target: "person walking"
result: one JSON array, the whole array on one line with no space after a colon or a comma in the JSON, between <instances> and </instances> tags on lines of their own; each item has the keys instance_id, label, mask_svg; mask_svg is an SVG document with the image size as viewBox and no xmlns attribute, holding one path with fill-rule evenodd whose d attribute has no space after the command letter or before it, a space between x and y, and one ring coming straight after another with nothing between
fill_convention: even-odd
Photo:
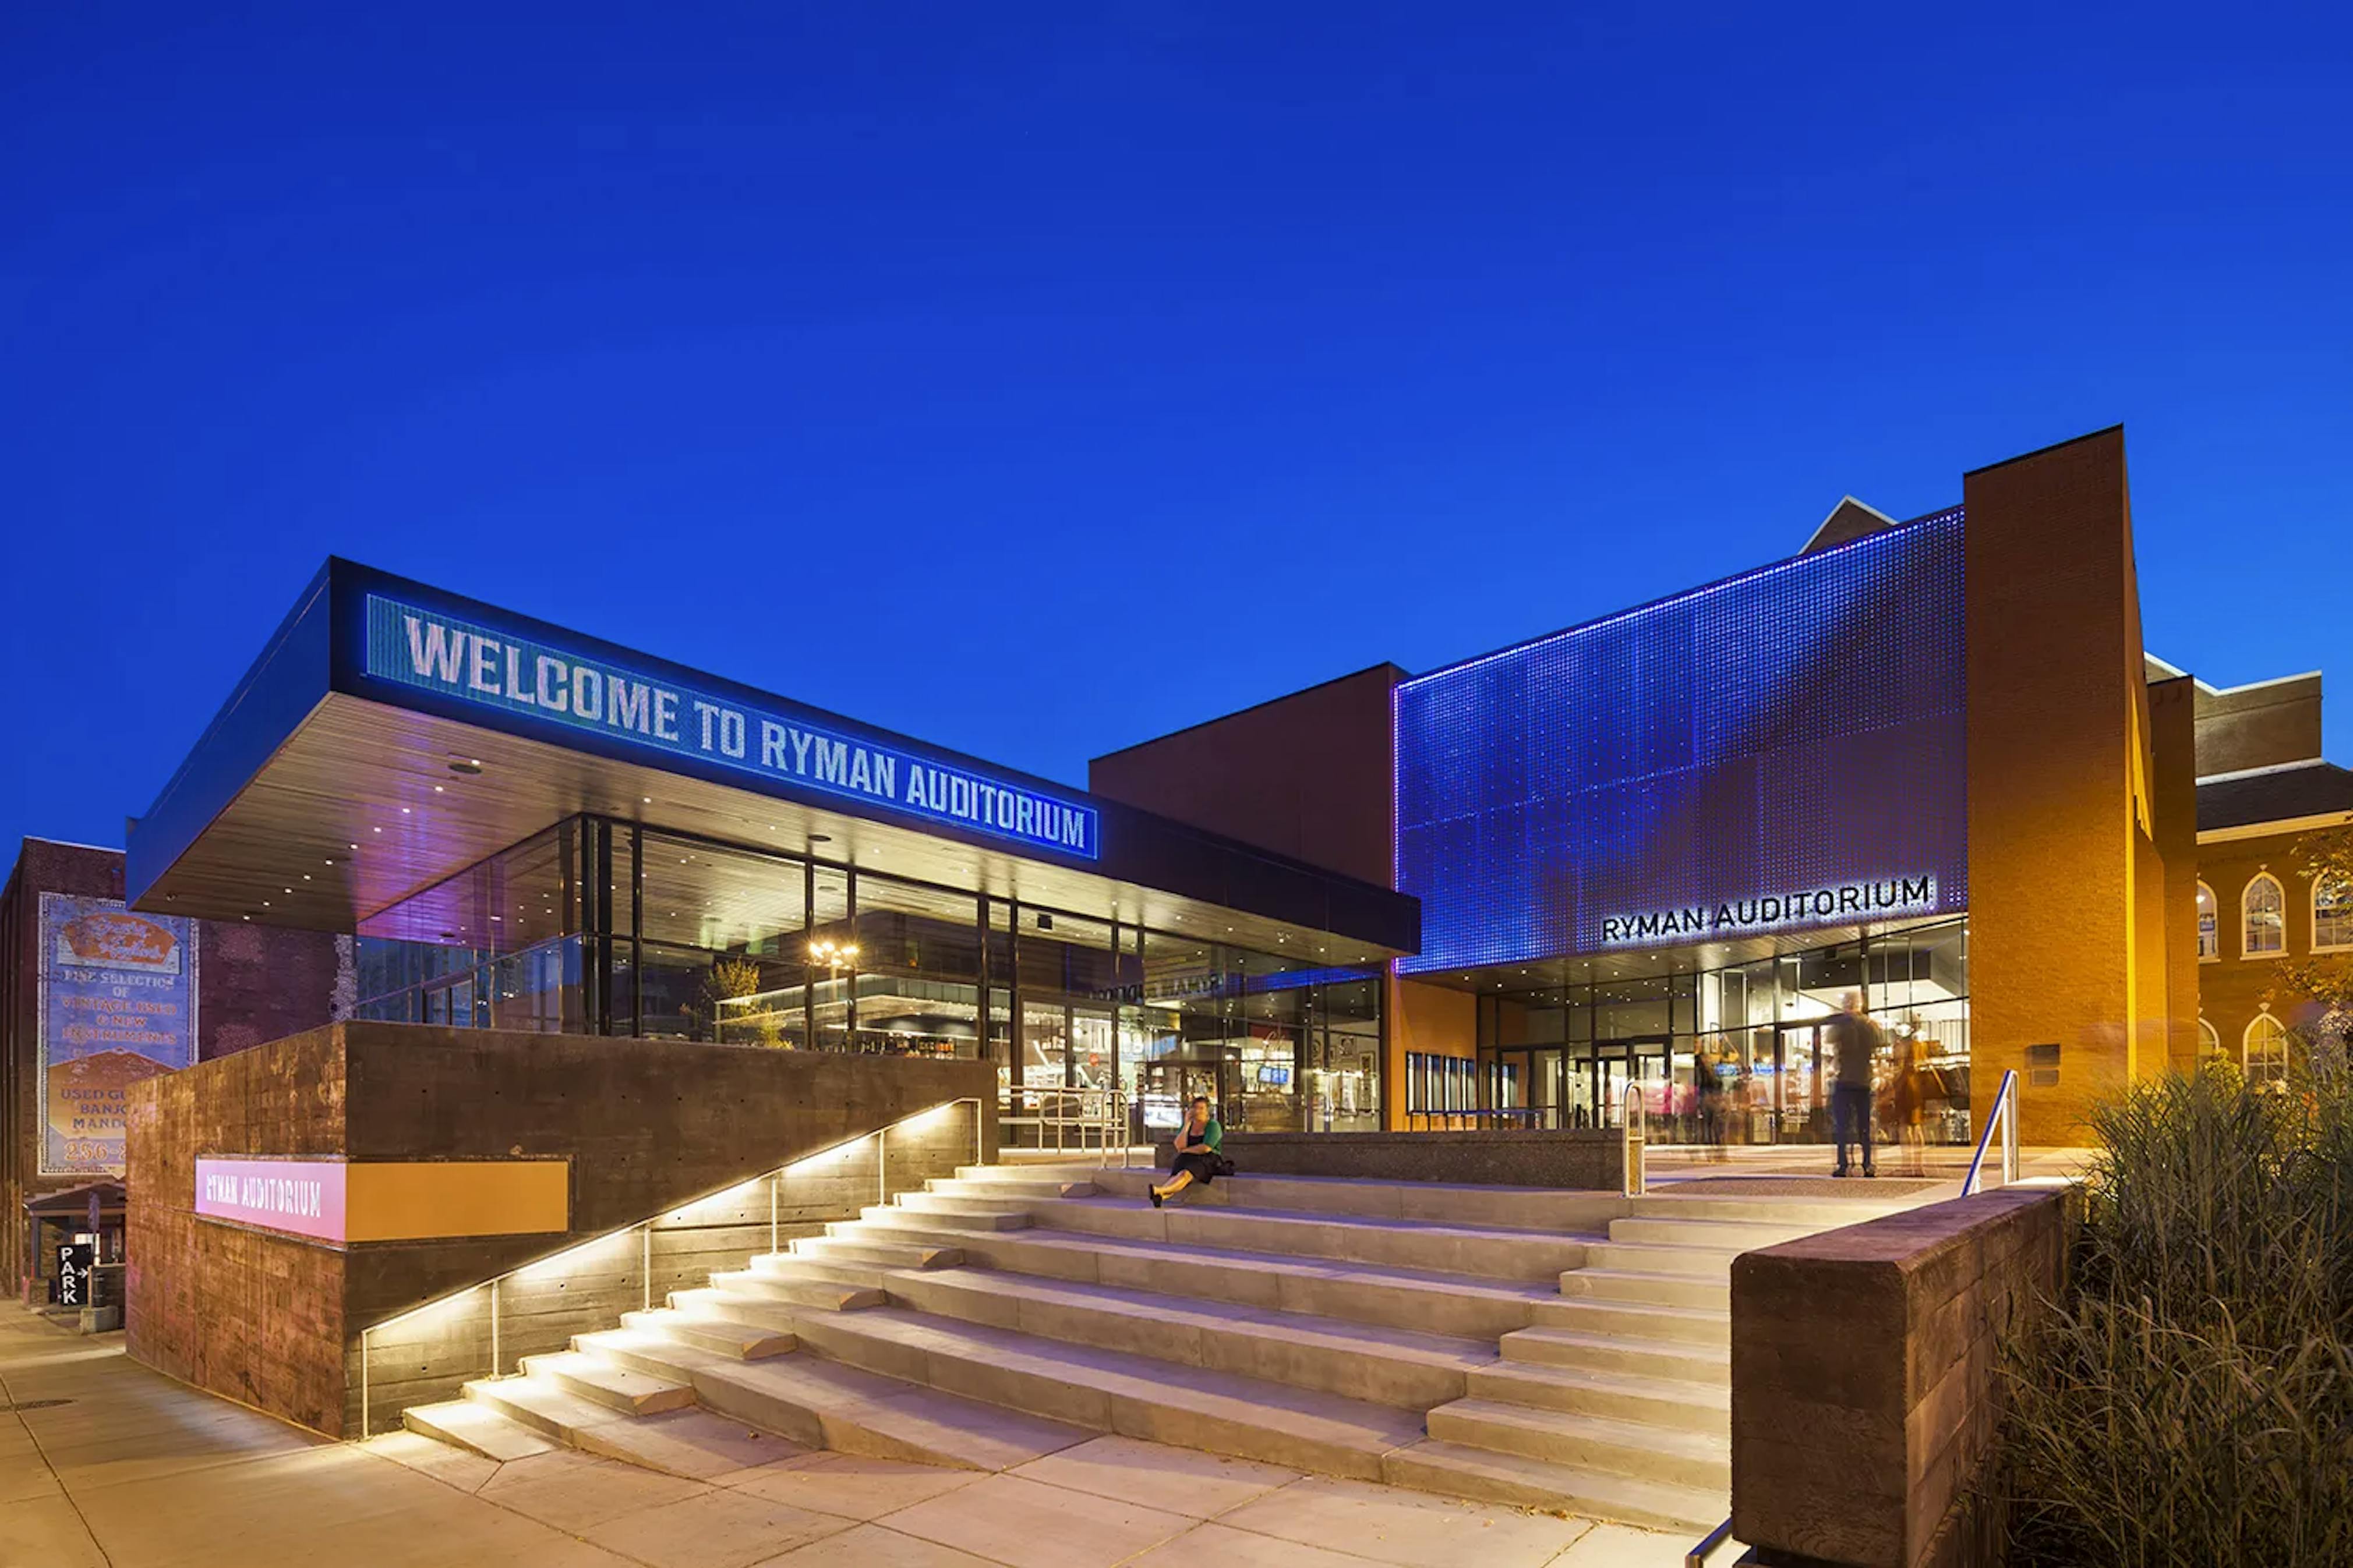
<instances>
[{"instance_id":1,"label":"person walking","mask_svg":"<svg viewBox=\"0 0 2353 1568\"><path fill-rule=\"evenodd\" d=\"M1914 1034L1907 1034L1896 1043L1894 1067L1888 1090L1891 1120L1901 1153L1901 1173L1913 1176L1926 1175L1923 1122L1928 1089L1925 1046Z\"/></svg>"},{"instance_id":2,"label":"person walking","mask_svg":"<svg viewBox=\"0 0 2353 1568\"><path fill-rule=\"evenodd\" d=\"M1190 1103L1187 1122L1173 1143L1172 1175L1168 1183L1154 1185L1149 1191L1149 1199L1155 1208L1197 1182L1205 1186L1211 1184L1219 1171L1222 1126L1212 1115L1207 1097L1196 1097Z\"/></svg>"},{"instance_id":3,"label":"person walking","mask_svg":"<svg viewBox=\"0 0 2353 1568\"><path fill-rule=\"evenodd\" d=\"M1859 1143L1862 1175L1875 1178L1872 1123L1873 1112L1873 1062L1883 1039L1878 1026L1864 1012L1862 994L1849 993L1841 1011L1825 1023L1833 1054L1832 1114L1838 1154L1832 1175L1844 1178L1852 1173L1848 1152L1852 1143Z\"/></svg>"}]
</instances>

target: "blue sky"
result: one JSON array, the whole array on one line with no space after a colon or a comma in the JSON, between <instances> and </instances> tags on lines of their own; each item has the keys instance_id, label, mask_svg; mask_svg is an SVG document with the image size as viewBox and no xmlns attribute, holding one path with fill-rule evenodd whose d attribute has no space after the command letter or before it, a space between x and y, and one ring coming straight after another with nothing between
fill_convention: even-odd
<instances>
[{"instance_id":1,"label":"blue sky","mask_svg":"<svg viewBox=\"0 0 2353 1568\"><path fill-rule=\"evenodd\" d=\"M1087 756L1384 658L1421 669L1788 553L1844 491L1903 517L1957 500L1962 470L2117 421L2126 424L2148 644L2219 684L2332 665L2353 516L2353 132L2344 14L2236 8L2179 21L1879 6L1796 22L1767 8L1211 5L365 6L12 6L0 23L0 374L9 748L0 773L0 843L24 833L119 844L321 559L335 552L1050 776L1082 782ZM2353 762L2353 691L2338 685L2329 752Z\"/></svg>"}]
</instances>

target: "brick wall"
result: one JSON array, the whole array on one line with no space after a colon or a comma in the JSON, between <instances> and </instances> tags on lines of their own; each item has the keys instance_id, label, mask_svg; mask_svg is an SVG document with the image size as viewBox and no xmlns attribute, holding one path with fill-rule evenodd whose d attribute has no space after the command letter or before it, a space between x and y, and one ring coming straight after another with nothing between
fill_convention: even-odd
<instances>
[{"instance_id":1,"label":"brick wall","mask_svg":"<svg viewBox=\"0 0 2353 1568\"><path fill-rule=\"evenodd\" d=\"M2311 956L2314 932L2310 881L2296 871L2295 849L2304 834L2290 832L2211 842L2199 847L2198 876L2214 891L2217 908L2220 957L2200 965L2200 1001L2202 1018L2214 1028L2223 1053L2238 1060L2245 1030L2262 1010L2278 965L2277 958L2244 956L2242 897L2249 883L2264 871L2276 878L2284 889L2286 955ZM2315 1011L2310 1004L2283 999L2272 1003L2269 1011L2291 1026L2308 1021Z\"/></svg>"},{"instance_id":2,"label":"brick wall","mask_svg":"<svg viewBox=\"0 0 2353 1568\"><path fill-rule=\"evenodd\" d=\"M1834 1563L1867 1568L1946 1568L1987 1561L1984 1521L1967 1501L1985 1466L1999 1417L1997 1336L2028 1327L2039 1299L2056 1299L2064 1275L2068 1194L2054 1189L2012 1188L1926 1207L1739 1256L1732 1275L1733 1515L1736 1536L1757 1549L1757 1562L1790 1565Z\"/></svg>"}]
</instances>

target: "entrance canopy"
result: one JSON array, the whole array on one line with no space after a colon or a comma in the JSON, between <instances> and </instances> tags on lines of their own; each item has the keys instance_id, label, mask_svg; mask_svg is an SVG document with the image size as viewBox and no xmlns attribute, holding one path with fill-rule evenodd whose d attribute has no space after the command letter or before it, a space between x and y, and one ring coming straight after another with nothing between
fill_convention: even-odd
<instances>
[{"instance_id":1,"label":"entrance canopy","mask_svg":"<svg viewBox=\"0 0 2353 1568\"><path fill-rule=\"evenodd\" d=\"M1314 953L1335 964L1382 962L1419 947L1417 900L638 652L340 560L330 559L128 840L127 887L134 907L178 915L339 931L569 816L585 814L628 820L1277 952Z\"/></svg>"}]
</instances>

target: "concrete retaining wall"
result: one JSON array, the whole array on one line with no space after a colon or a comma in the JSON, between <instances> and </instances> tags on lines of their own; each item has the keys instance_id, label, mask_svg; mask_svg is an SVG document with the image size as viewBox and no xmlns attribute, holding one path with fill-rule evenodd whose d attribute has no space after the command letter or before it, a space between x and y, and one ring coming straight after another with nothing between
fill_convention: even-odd
<instances>
[{"instance_id":1,"label":"concrete retaining wall","mask_svg":"<svg viewBox=\"0 0 2353 1568\"><path fill-rule=\"evenodd\" d=\"M1242 1174L1279 1174L1527 1186L1618 1193L1622 1190L1623 1141L1616 1131L1530 1131L1407 1132L1235 1132L1227 1134L1223 1147ZM1157 1162L1166 1169L1170 1158L1170 1142L1156 1144Z\"/></svg>"},{"instance_id":2,"label":"concrete retaining wall","mask_svg":"<svg viewBox=\"0 0 2353 1568\"><path fill-rule=\"evenodd\" d=\"M353 1022L311 1031L136 1086L130 1109L127 1325L130 1352L163 1371L332 1435L358 1435L363 1384L371 1395L365 1426L383 1431L406 1405L447 1397L492 1366L487 1291L382 1330L387 1319L585 1240L659 1215L652 1247L621 1244L504 1287L500 1306L499 1365L561 1346L573 1331L617 1326L619 1314L769 1247L766 1190L676 1214L677 1206L949 1100L977 1097L987 1115L965 1109L892 1135L886 1162L869 1142L791 1174L778 1193L777 1236L804 1235L996 1150L995 1076L989 1064ZM195 1158L247 1154L383 1162L569 1159L571 1229L565 1233L333 1244L198 1217L194 1212ZM371 1329L364 1374L359 1341Z\"/></svg>"},{"instance_id":3,"label":"concrete retaining wall","mask_svg":"<svg viewBox=\"0 0 2353 1568\"><path fill-rule=\"evenodd\" d=\"M2011 1188L1906 1212L1740 1256L1732 1269L1733 1514L1736 1536L1757 1548L1750 1561L1778 1565L1848 1564L1864 1568L1948 1568L1994 1562L1985 1520L1968 1500L1985 1466L1998 1418L1997 1335L2027 1329L2038 1298L2055 1299L2063 1281L2068 1195L2063 1190Z\"/></svg>"}]
</instances>

